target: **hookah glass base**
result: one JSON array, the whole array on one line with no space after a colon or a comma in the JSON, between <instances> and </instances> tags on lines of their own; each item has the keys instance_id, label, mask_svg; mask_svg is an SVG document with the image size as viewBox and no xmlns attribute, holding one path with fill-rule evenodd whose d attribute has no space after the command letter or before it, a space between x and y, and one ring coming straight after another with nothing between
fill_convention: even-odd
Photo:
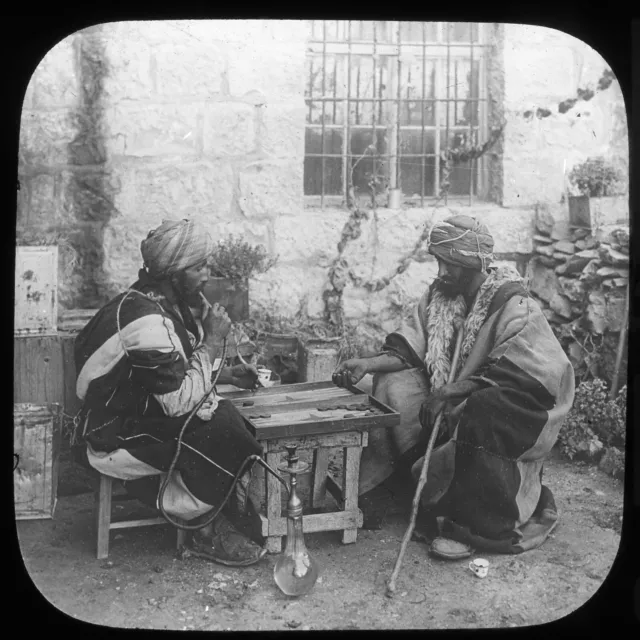
<instances>
[{"instance_id":1,"label":"hookah glass base","mask_svg":"<svg viewBox=\"0 0 640 640\"><path fill-rule=\"evenodd\" d=\"M289 518L287 524L287 540L284 554L278 560L274 568L274 580L283 593L290 596L299 596L310 592L317 580L319 572L319 567L317 563L309 554L304 544L301 518Z\"/></svg>"},{"instance_id":2,"label":"hookah glass base","mask_svg":"<svg viewBox=\"0 0 640 640\"><path fill-rule=\"evenodd\" d=\"M278 560L274 568L274 580L283 593L290 596L299 596L308 593L313 587L318 577L319 566L307 551L304 540L302 518L302 503L297 494L297 474L308 470L309 466L305 463L300 463L296 454L296 447L287 446L288 458L286 465L279 466L279 470L290 474L289 497L287 508L287 536L284 554Z\"/></svg>"}]
</instances>

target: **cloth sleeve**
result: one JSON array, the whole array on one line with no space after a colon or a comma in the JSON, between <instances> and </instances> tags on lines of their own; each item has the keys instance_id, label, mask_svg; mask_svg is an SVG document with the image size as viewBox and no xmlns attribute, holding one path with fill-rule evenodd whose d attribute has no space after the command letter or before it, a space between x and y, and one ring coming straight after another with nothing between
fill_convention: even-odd
<instances>
[{"instance_id":1,"label":"cloth sleeve","mask_svg":"<svg viewBox=\"0 0 640 640\"><path fill-rule=\"evenodd\" d=\"M425 331L423 319L426 315L429 299L429 290L427 290L413 310L411 314L401 325L398 330L388 335L382 351L395 355L411 367L423 368L427 349L427 336Z\"/></svg>"},{"instance_id":2,"label":"cloth sleeve","mask_svg":"<svg viewBox=\"0 0 640 640\"><path fill-rule=\"evenodd\" d=\"M160 329L156 321L149 330L141 333L143 338L138 340L134 350L127 349L128 360L131 368L130 377L133 383L142 387L156 398L166 415L174 417L190 412L209 389L213 374L222 363L217 359L212 363L206 348L201 343L193 352L191 357L187 359L181 344L174 330L172 320L165 318Z\"/></svg>"},{"instance_id":3,"label":"cloth sleeve","mask_svg":"<svg viewBox=\"0 0 640 640\"><path fill-rule=\"evenodd\" d=\"M186 366L180 386L176 390L161 394L153 394L161 406L166 415L173 417L182 415L191 411L209 389L214 371L208 352L204 346L200 346L193 353Z\"/></svg>"},{"instance_id":4,"label":"cloth sleeve","mask_svg":"<svg viewBox=\"0 0 640 640\"><path fill-rule=\"evenodd\" d=\"M388 335L382 348L382 353L393 355L400 359L408 368L424 368L424 363L418 356L415 351L404 337L398 333L393 333Z\"/></svg>"}]
</instances>

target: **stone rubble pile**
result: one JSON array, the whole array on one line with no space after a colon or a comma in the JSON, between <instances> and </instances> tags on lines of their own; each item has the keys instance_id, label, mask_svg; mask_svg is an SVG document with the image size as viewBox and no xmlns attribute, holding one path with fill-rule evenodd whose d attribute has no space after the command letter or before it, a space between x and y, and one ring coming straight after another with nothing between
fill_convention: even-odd
<instances>
[{"instance_id":1,"label":"stone rubble pile","mask_svg":"<svg viewBox=\"0 0 640 640\"><path fill-rule=\"evenodd\" d=\"M537 216L534 240L534 254L529 266L528 283L529 291L539 304L576 369L580 368L587 354L576 338L588 334L610 338L612 334L618 334L625 322L625 300L629 278L629 228L620 225L600 230L594 233L586 229L576 229L566 234L555 230L553 218L545 214Z\"/></svg>"}]
</instances>

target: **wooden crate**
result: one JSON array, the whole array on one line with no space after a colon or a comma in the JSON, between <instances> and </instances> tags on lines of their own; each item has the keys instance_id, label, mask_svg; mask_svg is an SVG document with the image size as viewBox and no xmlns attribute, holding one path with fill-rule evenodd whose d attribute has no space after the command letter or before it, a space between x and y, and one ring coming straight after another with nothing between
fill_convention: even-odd
<instances>
[{"instance_id":1,"label":"wooden crate","mask_svg":"<svg viewBox=\"0 0 640 640\"><path fill-rule=\"evenodd\" d=\"M33 334L47 334L56 332L58 307L57 296L57 284L58 250L57 246L17 246L16 251L15 284L15 332L26 335Z\"/></svg>"},{"instance_id":2,"label":"wooden crate","mask_svg":"<svg viewBox=\"0 0 640 640\"><path fill-rule=\"evenodd\" d=\"M37 405L59 404L63 412L69 416L75 415L82 405L75 392L76 378L73 350L75 334L59 334L48 336L14 337L14 403L27 403ZM62 447L66 449L69 441L63 440Z\"/></svg>"},{"instance_id":3,"label":"wooden crate","mask_svg":"<svg viewBox=\"0 0 640 640\"><path fill-rule=\"evenodd\" d=\"M582 228L592 230L596 230L604 226L620 224L625 225L629 224L629 203L628 196L610 196L600 197L578 196L570 196L568 200L569 204L569 218L570 228Z\"/></svg>"},{"instance_id":4,"label":"wooden crate","mask_svg":"<svg viewBox=\"0 0 640 640\"><path fill-rule=\"evenodd\" d=\"M60 438L59 420L60 408L57 404L40 405L25 403L15 403L14 408L14 496L16 519L44 519L53 517L57 498L58 466Z\"/></svg>"},{"instance_id":5,"label":"wooden crate","mask_svg":"<svg viewBox=\"0 0 640 640\"><path fill-rule=\"evenodd\" d=\"M14 403L29 403L39 405L44 405L52 403L62 403L64 396L64 362L61 339L58 334L48 336L32 336L28 337L14 336Z\"/></svg>"},{"instance_id":6,"label":"wooden crate","mask_svg":"<svg viewBox=\"0 0 640 640\"><path fill-rule=\"evenodd\" d=\"M330 381L335 370L339 364L340 356L340 343L339 339L329 340L318 340L312 339L300 344L298 355L298 382L313 382Z\"/></svg>"}]
</instances>

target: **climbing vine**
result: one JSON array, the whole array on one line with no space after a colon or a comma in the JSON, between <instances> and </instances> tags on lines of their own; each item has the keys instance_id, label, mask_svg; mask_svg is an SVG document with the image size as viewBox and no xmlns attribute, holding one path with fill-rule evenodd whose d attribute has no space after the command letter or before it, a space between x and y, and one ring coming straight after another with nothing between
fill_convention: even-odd
<instances>
[{"instance_id":1,"label":"climbing vine","mask_svg":"<svg viewBox=\"0 0 640 640\"><path fill-rule=\"evenodd\" d=\"M344 313L342 299L342 295L349 278L349 268L347 260L342 256L349 241L359 238L362 233L362 220L369 218L368 212L360 208L355 192L353 181L353 173L359 162L369 153L376 152L376 145L370 145L353 165L349 174L349 183L347 191L347 205L350 211L350 215L342 230L341 237L337 247L338 251L337 255L329 269L328 275L330 287L323 292L323 299L325 307L325 321L341 330L344 326ZM372 175L368 182L373 195L374 207L375 205L375 198L376 176Z\"/></svg>"},{"instance_id":2,"label":"climbing vine","mask_svg":"<svg viewBox=\"0 0 640 640\"><path fill-rule=\"evenodd\" d=\"M369 212L362 209L356 196L353 181L353 172L358 163L368 154L378 154L375 145L370 145L353 165L349 177L347 204L350 211L350 215L342 230L341 236L337 246L338 253L330 267L328 277L330 286L322 293L325 307L325 320L340 330L344 327L344 313L342 296L348 281L373 293L385 289L395 277L405 272L412 262L426 262L428 254L423 245L430 232L426 226L411 251L402 258L396 268L386 276L372 280L366 280L353 272L343 254L349 242L358 239L362 233L362 220L369 220ZM486 142L473 144L471 139L466 140L460 144L441 153L441 164L442 178L440 182L440 191L433 207L434 213L446 197L450 188L450 173L454 164L478 159L493 147L502 134L504 125L492 129ZM371 211L376 215L376 196L385 182L381 176L373 174L368 177L367 183L371 199Z\"/></svg>"},{"instance_id":3,"label":"climbing vine","mask_svg":"<svg viewBox=\"0 0 640 640\"><path fill-rule=\"evenodd\" d=\"M565 114L570 110L580 101L590 101L596 94L609 88L615 78L613 72L607 68L603 72L596 85L595 89L591 88L577 88L576 96L562 101L557 106L557 111L561 114ZM553 108L538 108L535 113L536 117L540 119L548 117L553 114ZM523 113L525 118L529 119L533 117L535 112L528 110Z\"/></svg>"}]
</instances>

